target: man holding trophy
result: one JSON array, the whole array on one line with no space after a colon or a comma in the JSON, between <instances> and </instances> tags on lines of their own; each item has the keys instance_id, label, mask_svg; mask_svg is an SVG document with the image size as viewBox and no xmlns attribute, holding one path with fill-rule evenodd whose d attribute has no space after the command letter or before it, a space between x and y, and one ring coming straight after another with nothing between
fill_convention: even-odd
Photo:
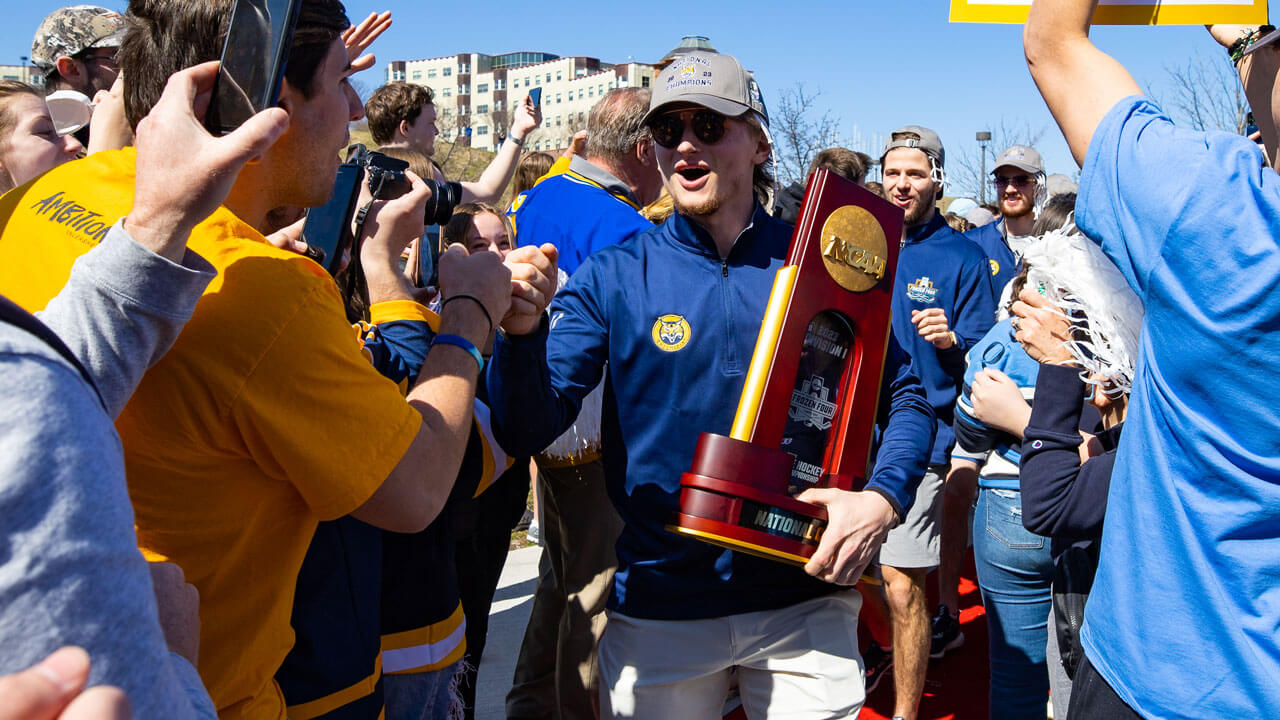
<instances>
[{"instance_id":1,"label":"man holding trophy","mask_svg":"<svg viewBox=\"0 0 1280 720\"><path fill-rule=\"evenodd\" d=\"M863 491L842 490L840 483L819 482L794 498L826 509L826 524L804 570L756 552L725 549L670 527L681 510L681 475L689 471L700 433L728 433L747 377L775 278L787 255L792 228L768 215L757 201L759 187L770 183L768 115L752 76L731 56L696 51L677 60L656 79L646 124L654 138L658 165L677 212L667 223L593 255L579 269L551 306L549 319L510 329L496 344L487 375L496 433L503 446L517 453L538 451L573 421L583 398L607 371L602 428L607 489L625 524L617 545L619 564L609 605L610 621L599 648L602 717L718 717L736 671L742 701L750 717L855 718L864 700L856 627L861 598L851 588L914 496L934 433L934 417L919 380L896 340L881 333L869 346L883 351L857 354L868 375L880 399L865 413L877 415L879 444ZM876 266L868 253L865 271L892 283L892 264ZM862 255L841 239L840 262Z\"/></svg>"}]
</instances>

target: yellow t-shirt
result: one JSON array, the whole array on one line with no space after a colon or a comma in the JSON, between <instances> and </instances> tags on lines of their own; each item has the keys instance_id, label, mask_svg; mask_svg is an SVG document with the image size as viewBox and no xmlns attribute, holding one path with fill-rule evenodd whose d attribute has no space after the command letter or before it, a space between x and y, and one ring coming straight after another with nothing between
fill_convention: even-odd
<instances>
[{"instance_id":1,"label":"yellow t-shirt","mask_svg":"<svg viewBox=\"0 0 1280 720\"><path fill-rule=\"evenodd\" d=\"M118 420L140 545L148 558L174 560L200 592L200 673L222 718L283 719L286 705L272 677L294 642L290 619L297 574L318 522L344 516L365 502L397 464L422 423L394 384L377 373L363 356L332 280L312 261L275 248L227 209L220 208L193 232L188 245L219 270L174 347L147 374ZM32 311L43 307L67 280L73 260L98 243L108 227L131 209L135 155L128 150L100 154L59 167L0 199L0 292Z\"/></svg>"}]
</instances>

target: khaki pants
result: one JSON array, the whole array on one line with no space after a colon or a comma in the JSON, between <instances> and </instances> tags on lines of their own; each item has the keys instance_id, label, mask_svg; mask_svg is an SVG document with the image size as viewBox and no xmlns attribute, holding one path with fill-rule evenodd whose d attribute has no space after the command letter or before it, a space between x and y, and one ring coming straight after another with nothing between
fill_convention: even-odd
<instances>
[{"instance_id":1,"label":"khaki pants","mask_svg":"<svg viewBox=\"0 0 1280 720\"><path fill-rule=\"evenodd\" d=\"M616 567L615 544L623 524L607 495L602 465L599 460L580 465L557 468L540 466L539 475L540 528L543 545L537 589L505 708L508 720L591 720L599 716L596 704L598 681L596 647L605 625L605 608Z\"/></svg>"},{"instance_id":2,"label":"khaki pants","mask_svg":"<svg viewBox=\"0 0 1280 720\"><path fill-rule=\"evenodd\" d=\"M842 590L781 609L694 620L645 620L610 612L608 627L599 647L602 717L642 720L706 720L720 717L735 674L745 716L759 720L820 720L857 717L864 701L863 661L858 651L857 620L862 601L856 590Z\"/></svg>"}]
</instances>

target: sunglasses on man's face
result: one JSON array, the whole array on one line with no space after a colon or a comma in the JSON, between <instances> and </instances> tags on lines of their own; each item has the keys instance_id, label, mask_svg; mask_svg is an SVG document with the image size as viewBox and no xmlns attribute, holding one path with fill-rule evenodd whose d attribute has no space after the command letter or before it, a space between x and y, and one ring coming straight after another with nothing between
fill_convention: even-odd
<instances>
[{"instance_id":1,"label":"sunglasses on man's face","mask_svg":"<svg viewBox=\"0 0 1280 720\"><path fill-rule=\"evenodd\" d=\"M1002 189L1010 184L1016 187L1025 187L1033 183L1033 178L1027 175L1008 176L1002 175L995 175L992 182L996 189Z\"/></svg>"},{"instance_id":2,"label":"sunglasses on man's face","mask_svg":"<svg viewBox=\"0 0 1280 720\"><path fill-rule=\"evenodd\" d=\"M655 142L665 148L672 149L679 145L685 135L685 117L691 117L690 123L695 137L702 143L714 144L724 137L726 129L726 117L711 110L701 109L694 111L685 111L663 114L652 119L648 126Z\"/></svg>"}]
</instances>

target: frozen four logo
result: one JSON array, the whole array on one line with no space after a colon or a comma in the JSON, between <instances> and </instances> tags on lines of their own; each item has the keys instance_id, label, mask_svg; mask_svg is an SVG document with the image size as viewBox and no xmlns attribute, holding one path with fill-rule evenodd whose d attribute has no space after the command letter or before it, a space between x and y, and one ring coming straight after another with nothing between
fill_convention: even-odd
<instances>
[{"instance_id":1,"label":"frozen four logo","mask_svg":"<svg viewBox=\"0 0 1280 720\"><path fill-rule=\"evenodd\" d=\"M790 418L813 428L824 431L830 428L837 408L830 400L830 389L826 387L824 378L816 374L802 382L801 387L793 391L789 412Z\"/></svg>"},{"instance_id":2,"label":"frozen four logo","mask_svg":"<svg viewBox=\"0 0 1280 720\"><path fill-rule=\"evenodd\" d=\"M930 303L934 302L938 294L938 290L933 284L929 277L923 276L907 287L907 295L912 301L920 303Z\"/></svg>"}]
</instances>

